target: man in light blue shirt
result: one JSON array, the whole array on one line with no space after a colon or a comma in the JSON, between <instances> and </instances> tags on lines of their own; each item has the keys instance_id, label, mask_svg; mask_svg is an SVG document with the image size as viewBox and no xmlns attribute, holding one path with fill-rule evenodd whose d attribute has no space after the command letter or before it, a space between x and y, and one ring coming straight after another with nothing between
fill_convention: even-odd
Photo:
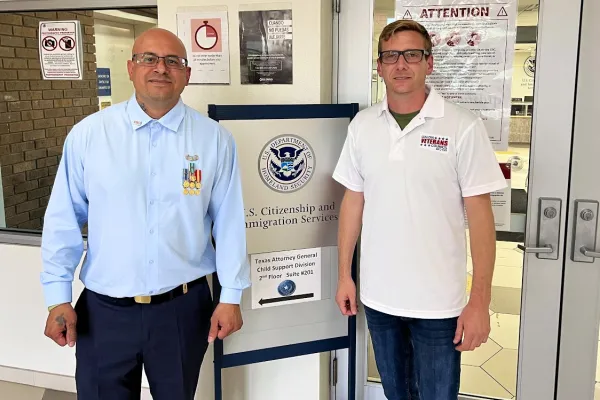
<instances>
[{"instance_id":1,"label":"man in light blue shirt","mask_svg":"<svg viewBox=\"0 0 600 400\"><path fill-rule=\"evenodd\" d=\"M161 29L152 29L137 38L127 67L136 92L131 99L90 116L73 127L65 142L62 157L45 217L42 241L43 270L41 277L49 313L45 334L61 346L77 344L77 389L80 400L113 400L139 398L143 365L154 399L193 399L203 357L209 343L241 329L242 320L239 306L243 289L250 285L249 268L247 263L243 201L235 144L231 134L218 124L183 104L180 96L190 77L185 48L176 35ZM74 309L71 305L74 274L85 250L81 229L88 223L88 245L80 276L85 288ZM216 271L222 288L219 304L214 310L206 276Z\"/></svg>"}]
</instances>

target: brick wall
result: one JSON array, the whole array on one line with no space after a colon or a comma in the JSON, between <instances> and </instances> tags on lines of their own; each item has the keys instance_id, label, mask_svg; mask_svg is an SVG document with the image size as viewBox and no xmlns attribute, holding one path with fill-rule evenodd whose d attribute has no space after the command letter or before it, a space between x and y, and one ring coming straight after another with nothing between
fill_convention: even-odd
<instances>
[{"instance_id":1,"label":"brick wall","mask_svg":"<svg viewBox=\"0 0 600 400\"><path fill-rule=\"evenodd\" d=\"M93 11L69 11L71 12L0 13L0 126L0 161L7 228L40 229L66 136L74 124L98 110ZM84 81L58 81L42 80L38 49L38 24L40 20L81 20L84 37Z\"/></svg>"}]
</instances>

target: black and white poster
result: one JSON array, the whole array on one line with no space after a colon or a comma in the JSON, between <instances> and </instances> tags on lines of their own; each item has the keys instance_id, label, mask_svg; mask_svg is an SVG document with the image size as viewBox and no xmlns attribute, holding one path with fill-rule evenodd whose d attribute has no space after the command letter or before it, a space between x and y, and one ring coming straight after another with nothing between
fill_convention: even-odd
<instances>
[{"instance_id":1,"label":"black and white poster","mask_svg":"<svg viewBox=\"0 0 600 400\"><path fill-rule=\"evenodd\" d=\"M292 53L293 49L292 10L249 11L239 11L240 61L241 84L293 84L293 66Z\"/></svg>"}]
</instances>

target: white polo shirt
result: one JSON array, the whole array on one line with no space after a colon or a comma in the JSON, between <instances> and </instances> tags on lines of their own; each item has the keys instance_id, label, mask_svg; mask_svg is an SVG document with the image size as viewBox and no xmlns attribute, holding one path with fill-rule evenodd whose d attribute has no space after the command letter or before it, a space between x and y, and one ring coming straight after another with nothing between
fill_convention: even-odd
<instances>
[{"instance_id":1,"label":"white polo shirt","mask_svg":"<svg viewBox=\"0 0 600 400\"><path fill-rule=\"evenodd\" d=\"M384 313L406 317L431 319L457 317L466 304L466 238L463 198L492 192L504 188L506 183L494 153L482 120L466 109L445 100L432 88L428 87L428 97L420 113L402 131L388 109L387 97L382 102L358 113L349 126L348 134L333 177L348 189L364 193L365 200L361 240L360 295L363 304Z\"/></svg>"}]
</instances>

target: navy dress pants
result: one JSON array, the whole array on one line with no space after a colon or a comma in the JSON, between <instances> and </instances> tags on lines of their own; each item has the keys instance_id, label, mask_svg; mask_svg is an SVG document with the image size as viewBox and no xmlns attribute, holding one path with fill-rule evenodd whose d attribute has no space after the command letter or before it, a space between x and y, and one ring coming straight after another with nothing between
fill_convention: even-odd
<instances>
[{"instance_id":1,"label":"navy dress pants","mask_svg":"<svg viewBox=\"0 0 600 400\"><path fill-rule=\"evenodd\" d=\"M197 385L200 369L208 344L208 336L213 307L209 285L205 281L193 287L185 294L166 302L155 304L125 304L85 289L74 307L77 313L76 378L78 400L129 400L140 399L142 366L148 379L153 400L193 400Z\"/></svg>"}]
</instances>

